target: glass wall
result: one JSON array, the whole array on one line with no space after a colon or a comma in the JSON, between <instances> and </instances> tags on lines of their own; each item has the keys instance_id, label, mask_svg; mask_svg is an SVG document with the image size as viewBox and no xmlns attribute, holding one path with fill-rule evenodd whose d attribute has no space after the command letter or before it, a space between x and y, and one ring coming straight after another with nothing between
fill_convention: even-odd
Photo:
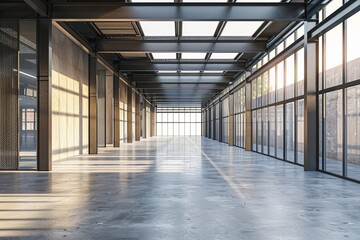
<instances>
[{"instance_id":1,"label":"glass wall","mask_svg":"<svg viewBox=\"0 0 360 240\"><path fill-rule=\"evenodd\" d=\"M304 126L304 110L303 106L304 80L304 50L301 49L286 59L270 69L260 76L251 82L252 108L252 150L261 153L299 164L303 164ZM302 27L301 27L284 40L287 46L294 42L294 38L298 39L303 34ZM276 53L280 53L284 48L284 44L281 44L275 49Z\"/></svg>"},{"instance_id":2,"label":"glass wall","mask_svg":"<svg viewBox=\"0 0 360 240\"><path fill-rule=\"evenodd\" d=\"M360 21L360 11L354 15L338 25L319 38L320 43L319 52L319 61L321 64L319 70L319 134L320 138L319 153L319 169L337 175L357 180L360 180L360 159L359 122L360 111L359 107L360 71L360 51L359 44L360 34L358 30L358 25ZM342 3L342 1L332 1L323 11L321 15L325 17L336 10Z\"/></svg>"},{"instance_id":3,"label":"glass wall","mask_svg":"<svg viewBox=\"0 0 360 240\"><path fill-rule=\"evenodd\" d=\"M201 136L201 127L202 121L201 112L201 108L164 108L158 107L156 114L156 122L157 136L191 136L189 135L197 136Z\"/></svg>"},{"instance_id":4,"label":"glass wall","mask_svg":"<svg viewBox=\"0 0 360 240\"><path fill-rule=\"evenodd\" d=\"M245 148L245 88L244 86L234 92L234 121L235 125L234 127L235 135L235 139L234 143L235 145L240 147Z\"/></svg>"},{"instance_id":5,"label":"glass wall","mask_svg":"<svg viewBox=\"0 0 360 240\"><path fill-rule=\"evenodd\" d=\"M37 165L37 159L36 161L37 151L37 69L36 36L36 20L24 20L20 22L20 35L19 68L19 138L20 148L19 157L20 155L19 164L19 169L36 169Z\"/></svg>"},{"instance_id":6,"label":"glass wall","mask_svg":"<svg viewBox=\"0 0 360 240\"><path fill-rule=\"evenodd\" d=\"M229 97L224 98L221 103L222 105L222 109L221 113L222 117L222 125L221 123L222 129L222 142L228 143L229 141Z\"/></svg>"}]
</instances>

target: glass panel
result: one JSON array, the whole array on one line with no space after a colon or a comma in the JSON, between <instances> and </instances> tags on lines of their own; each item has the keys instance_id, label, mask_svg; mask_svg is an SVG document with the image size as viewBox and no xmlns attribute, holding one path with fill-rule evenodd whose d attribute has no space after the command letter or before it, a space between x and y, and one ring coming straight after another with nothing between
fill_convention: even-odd
<instances>
[{"instance_id":1,"label":"glass panel","mask_svg":"<svg viewBox=\"0 0 360 240\"><path fill-rule=\"evenodd\" d=\"M277 102L285 100L284 99L284 63L282 62L278 64L276 68L277 74L276 82L277 86L277 91L276 100Z\"/></svg>"},{"instance_id":2,"label":"glass panel","mask_svg":"<svg viewBox=\"0 0 360 240\"><path fill-rule=\"evenodd\" d=\"M260 109L258 110L257 111L257 150L258 152L262 152L262 124L261 109Z\"/></svg>"},{"instance_id":3,"label":"glass panel","mask_svg":"<svg viewBox=\"0 0 360 240\"><path fill-rule=\"evenodd\" d=\"M320 94L319 97L319 133L319 170L324 170L323 167L323 132L322 127L323 129L323 104L323 95Z\"/></svg>"},{"instance_id":4,"label":"glass panel","mask_svg":"<svg viewBox=\"0 0 360 240\"><path fill-rule=\"evenodd\" d=\"M291 56L287 58L285 63L286 65L286 80L285 78L286 84L286 90L285 95L286 99L289 99L294 97L294 70L295 64L294 55Z\"/></svg>"},{"instance_id":5,"label":"glass panel","mask_svg":"<svg viewBox=\"0 0 360 240\"><path fill-rule=\"evenodd\" d=\"M275 99L276 85L276 72L274 67L270 69L269 84L269 104L275 103Z\"/></svg>"},{"instance_id":6,"label":"glass panel","mask_svg":"<svg viewBox=\"0 0 360 240\"><path fill-rule=\"evenodd\" d=\"M256 98L257 98L256 83L258 81L254 80L251 82L252 92L252 108L256 108L256 102L257 104Z\"/></svg>"},{"instance_id":7,"label":"glass panel","mask_svg":"<svg viewBox=\"0 0 360 240\"><path fill-rule=\"evenodd\" d=\"M212 53L210 59L221 59L230 60L234 60L234 58L239 54L237 53Z\"/></svg>"},{"instance_id":8,"label":"glass panel","mask_svg":"<svg viewBox=\"0 0 360 240\"><path fill-rule=\"evenodd\" d=\"M297 102L297 163L301 164L302 166L304 163L304 101L303 99L298 101Z\"/></svg>"},{"instance_id":9,"label":"glass panel","mask_svg":"<svg viewBox=\"0 0 360 240\"><path fill-rule=\"evenodd\" d=\"M283 114L284 110L283 109L283 105L280 105L276 106L276 134L276 147L277 145L276 156L277 158L284 159L283 153L284 149L284 139L283 119Z\"/></svg>"},{"instance_id":10,"label":"glass panel","mask_svg":"<svg viewBox=\"0 0 360 240\"><path fill-rule=\"evenodd\" d=\"M296 81L297 87L296 85L297 96L302 96L304 93L304 50L303 48L297 52L296 55Z\"/></svg>"},{"instance_id":11,"label":"glass panel","mask_svg":"<svg viewBox=\"0 0 360 240\"><path fill-rule=\"evenodd\" d=\"M142 29L145 36L175 36L175 23L171 21L140 21L140 24Z\"/></svg>"},{"instance_id":12,"label":"glass panel","mask_svg":"<svg viewBox=\"0 0 360 240\"><path fill-rule=\"evenodd\" d=\"M269 132L269 153L271 156L275 156L276 142L276 117L275 106L271 106L270 108L269 106L269 127L270 125Z\"/></svg>"},{"instance_id":13,"label":"glass panel","mask_svg":"<svg viewBox=\"0 0 360 240\"><path fill-rule=\"evenodd\" d=\"M286 160L294 162L295 160L295 125L294 116L295 118L294 111L294 101L290 103L286 104L285 108L286 112L285 119L286 120L285 125L286 149Z\"/></svg>"},{"instance_id":14,"label":"glass panel","mask_svg":"<svg viewBox=\"0 0 360 240\"><path fill-rule=\"evenodd\" d=\"M347 89L347 163L348 177L355 179L360 180L360 86L351 87Z\"/></svg>"},{"instance_id":15,"label":"glass panel","mask_svg":"<svg viewBox=\"0 0 360 240\"><path fill-rule=\"evenodd\" d=\"M360 12L359 12L347 20L347 82L360 79L360 49L359 45L360 39L359 25L360 21Z\"/></svg>"},{"instance_id":16,"label":"glass panel","mask_svg":"<svg viewBox=\"0 0 360 240\"><path fill-rule=\"evenodd\" d=\"M252 36L259 28L262 24L264 22L250 21L242 21L240 22L234 21L232 22L227 22L221 34L221 36Z\"/></svg>"},{"instance_id":17,"label":"glass panel","mask_svg":"<svg viewBox=\"0 0 360 240\"><path fill-rule=\"evenodd\" d=\"M181 58L184 59L205 59L206 53L181 53Z\"/></svg>"},{"instance_id":18,"label":"glass panel","mask_svg":"<svg viewBox=\"0 0 360 240\"><path fill-rule=\"evenodd\" d=\"M153 58L156 59L176 59L176 53L152 53Z\"/></svg>"},{"instance_id":19,"label":"glass panel","mask_svg":"<svg viewBox=\"0 0 360 240\"><path fill-rule=\"evenodd\" d=\"M268 136L269 138L268 129L269 131L268 124L268 108L264 108L262 111L262 118L263 122L262 126L263 138L263 153L268 154Z\"/></svg>"},{"instance_id":20,"label":"glass panel","mask_svg":"<svg viewBox=\"0 0 360 240\"><path fill-rule=\"evenodd\" d=\"M262 105L264 106L268 104L268 80L269 82L268 76L268 72L267 72L262 75Z\"/></svg>"},{"instance_id":21,"label":"glass panel","mask_svg":"<svg viewBox=\"0 0 360 240\"><path fill-rule=\"evenodd\" d=\"M331 92L326 94L326 101L325 122L326 144L326 171L340 175L342 175L342 142L343 144L342 129L343 124L342 117L342 89L337 91Z\"/></svg>"},{"instance_id":22,"label":"glass panel","mask_svg":"<svg viewBox=\"0 0 360 240\"><path fill-rule=\"evenodd\" d=\"M261 107L262 103L261 99L262 95L262 78L260 77L258 77L256 81L257 87L256 92L257 90L257 107Z\"/></svg>"},{"instance_id":23,"label":"glass panel","mask_svg":"<svg viewBox=\"0 0 360 240\"><path fill-rule=\"evenodd\" d=\"M198 21L183 21L182 35L185 36L214 36L215 32L219 22L215 21L206 21L202 22Z\"/></svg>"},{"instance_id":24,"label":"glass panel","mask_svg":"<svg viewBox=\"0 0 360 240\"><path fill-rule=\"evenodd\" d=\"M256 111L252 111L252 149L253 151L257 151L257 122Z\"/></svg>"},{"instance_id":25,"label":"glass panel","mask_svg":"<svg viewBox=\"0 0 360 240\"><path fill-rule=\"evenodd\" d=\"M327 88L335 86L342 84L342 55L343 57L342 48L342 25L340 24L325 34L326 38L325 53L325 87Z\"/></svg>"},{"instance_id":26,"label":"glass panel","mask_svg":"<svg viewBox=\"0 0 360 240\"><path fill-rule=\"evenodd\" d=\"M36 39L36 21L32 20L21 20L19 27L20 42L19 43L20 47L19 54L19 102L19 153L19 169L37 169L37 133L36 129L37 121L36 117L37 111L37 62ZM0 48L5 48L2 44ZM0 71L3 74L2 68Z\"/></svg>"},{"instance_id":27,"label":"glass panel","mask_svg":"<svg viewBox=\"0 0 360 240\"><path fill-rule=\"evenodd\" d=\"M323 37L320 37L318 43L319 45L318 50L319 48L318 59L319 66L318 69L319 72L318 77L318 86L319 90L322 90L323 88Z\"/></svg>"}]
</instances>

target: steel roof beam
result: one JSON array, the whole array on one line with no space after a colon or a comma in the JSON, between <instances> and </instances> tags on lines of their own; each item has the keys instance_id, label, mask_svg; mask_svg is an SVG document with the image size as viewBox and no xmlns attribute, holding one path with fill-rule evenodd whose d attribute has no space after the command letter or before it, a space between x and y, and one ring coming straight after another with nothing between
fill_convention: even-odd
<instances>
[{"instance_id":1,"label":"steel roof beam","mask_svg":"<svg viewBox=\"0 0 360 240\"><path fill-rule=\"evenodd\" d=\"M173 21L300 21L304 20L305 3L205 3L134 3L112 2L88 2L83 2L73 3L69 2L63 3L53 3L53 9L52 16L55 21L69 21L73 22L80 21Z\"/></svg>"},{"instance_id":2,"label":"steel roof beam","mask_svg":"<svg viewBox=\"0 0 360 240\"><path fill-rule=\"evenodd\" d=\"M245 41L237 40L239 41L229 40L182 40L178 41L170 40L105 40L99 40L96 44L98 53L122 53L120 52L132 53L164 52L175 52L179 53L186 52L198 52L202 53L211 52L225 53L240 52L251 53L266 52L266 41Z\"/></svg>"}]
</instances>

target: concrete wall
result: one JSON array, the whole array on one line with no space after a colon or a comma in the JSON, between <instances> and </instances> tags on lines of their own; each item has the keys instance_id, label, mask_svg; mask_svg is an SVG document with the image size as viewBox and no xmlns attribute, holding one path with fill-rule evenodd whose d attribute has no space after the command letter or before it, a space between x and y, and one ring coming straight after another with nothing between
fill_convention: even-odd
<instances>
[{"instance_id":1,"label":"concrete wall","mask_svg":"<svg viewBox=\"0 0 360 240\"><path fill-rule=\"evenodd\" d=\"M88 55L79 47L57 29L53 26L53 33L52 42L53 46L52 67L52 108L53 112L52 117L52 139L53 161L84 153L88 153L88 65Z\"/></svg>"},{"instance_id":2,"label":"concrete wall","mask_svg":"<svg viewBox=\"0 0 360 240\"><path fill-rule=\"evenodd\" d=\"M106 121L106 100L105 95L106 95L105 91L106 87L105 85L106 81L106 70L104 69L100 69L102 70L97 70L97 122L98 142L98 147L105 147L106 145L106 125L105 127Z\"/></svg>"}]
</instances>

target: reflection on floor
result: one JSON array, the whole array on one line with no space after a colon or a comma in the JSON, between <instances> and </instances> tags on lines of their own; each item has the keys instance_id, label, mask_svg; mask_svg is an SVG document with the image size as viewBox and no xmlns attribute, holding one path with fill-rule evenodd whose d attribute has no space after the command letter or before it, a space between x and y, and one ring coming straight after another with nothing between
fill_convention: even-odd
<instances>
[{"instance_id":1,"label":"reflection on floor","mask_svg":"<svg viewBox=\"0 0 360 240\"><path fill-rule=\"evenodd\" d=\"M360 185L352 182L318 172L304 172L301 167L258 154L199 137L156 137L132 144L125 144L119 149L111 148L101 149L99 155L81 156L54 163L54 171L50 173L42 172L0 172L0 237L10 238L43 239L224 239L360 239Z\"/></svg>"}]
</instances>

